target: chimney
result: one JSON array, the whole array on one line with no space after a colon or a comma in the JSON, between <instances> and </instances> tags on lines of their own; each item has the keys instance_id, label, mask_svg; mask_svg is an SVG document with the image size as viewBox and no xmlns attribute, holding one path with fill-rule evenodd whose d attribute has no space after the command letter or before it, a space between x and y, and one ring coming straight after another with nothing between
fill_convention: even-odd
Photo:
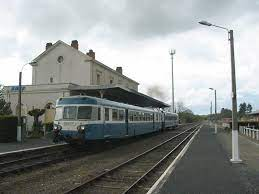
<instances>
[{"instance_id":1,"label":"chimney","mask_svg":"<svg viewBox=\"0 0 259 194\"><path fill-rule=\"evenodd\" d=\"M71 48L72 47L78 50L78 41L76 40L72 40L71 44Z\"/></svg>"},{"instance_id":2,"label":"chimney","mask_svg":"<svg viewBox=\"0 0 259 194\"><path fill-rule=\"evenodd\" d=\"M46 43L46 45L45 50L49 49L52 45L52 43L50 42L48 43Z\"/></svg>"},{"instance_id":3,"label":"chimney","mask_svg":"<svg viewBox=\"0 0 259 194\"><path fill-rule=\"evenodd\" d=\"M116 67L116 71L121 74L122 74L122 67Z\"/></svg>"},{"instance_id":4,"label":"chimney","mask_svg":"<svg viewBox=\"0 0 259 194\"><path fill-rule=\"evenodd\" d=\"M91 59L95 59L95 53L91 48L87 54L89 56L93 58Z\"/></svg>"}]
</instances>

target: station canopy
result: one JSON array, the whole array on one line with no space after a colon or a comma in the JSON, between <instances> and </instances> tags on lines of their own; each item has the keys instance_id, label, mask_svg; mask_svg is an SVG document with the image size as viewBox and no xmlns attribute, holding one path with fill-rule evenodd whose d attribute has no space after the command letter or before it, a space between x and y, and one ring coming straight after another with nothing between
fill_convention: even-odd
<instances>
[{"instance_id":1,"label":"station canopy","mask_svg":"<svg viewBox=\"0 0 259 194\"><path fill-rule=\"evenodd\" d=\"M110 100L124 103L143 107L162 108L168 107L171 106L167 104L151 97L131 89L126 88L120 85L99 86L81 86L73 85L70 89L72 97L74 95L85 95L103 98Z\"/></svg>"}]
</instances>

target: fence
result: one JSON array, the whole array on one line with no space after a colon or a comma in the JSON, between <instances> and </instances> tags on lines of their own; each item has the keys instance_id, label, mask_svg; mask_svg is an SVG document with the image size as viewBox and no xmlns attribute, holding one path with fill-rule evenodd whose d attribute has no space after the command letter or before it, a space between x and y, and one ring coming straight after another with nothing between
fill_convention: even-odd
<instances>
[{"instance_id":1,"label":"fence","mask_svg":"<svg viewBox=\"0 0 259 194\"><path fill-rule=\"evenodd\" d=\"M244 134L245 135L254 139L259 140L259 129L250 128L248 127L240 127L239 130L239 132Z\"/></svg>"}]
</instances>

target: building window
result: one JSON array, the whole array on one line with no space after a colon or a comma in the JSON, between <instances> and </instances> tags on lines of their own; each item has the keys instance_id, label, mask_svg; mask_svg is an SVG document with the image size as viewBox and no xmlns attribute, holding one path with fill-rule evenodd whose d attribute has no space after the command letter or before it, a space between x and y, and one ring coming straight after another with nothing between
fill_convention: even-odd
<instances>
[{"instance_id":1,"label":"building window","mask_svg":"<svg viewBox=\"0 0 259 194\"><path fill-rule=\"evenodd\" d=\"M62 63L64 59L63 56L59 56L57 60L59 62L57 63Z\"/></svg>"},{"instance_id":2,"label":"building window","mask_svg":"<svg viewBox=\"0 0 259 194\"><path fill-rule=\"evenodd\" d=\"M100 85L100 74L97 74L97 85Z\"/></svg>"},{"instance_id":3,"label":"building window","mask_svg":"<svg viewBox=\"0 0 259 194\"><path fill-rule=\"evenodd\" d=\"M113 80L111 78L110 83L111 84L113 84Z\"/></svg>"},{"instance_id":4,"label":"building window","mask_svg":"<svg viewBox=\"0 0 259 194\"><path fill-rule=\"evenodd\" d=\"M53 83L53 77L50 77L50 83Z\"/></svg>"}]
</instances>

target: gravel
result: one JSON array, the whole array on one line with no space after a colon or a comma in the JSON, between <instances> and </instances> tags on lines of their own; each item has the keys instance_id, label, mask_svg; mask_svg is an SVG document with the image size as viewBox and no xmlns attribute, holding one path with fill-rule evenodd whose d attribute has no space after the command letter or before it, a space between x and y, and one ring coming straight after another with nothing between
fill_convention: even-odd
<instances>
[{"instance_id":1,"label":"gravel","mask_svg":"<svg viewBox=\"0 0 259 194\"><path fill-rule=\"evenodd\" d=\"M49 165L48 167L40 169L13 175L5 178L1 180L0 185L0 193L62 193L70 188L75 186L80 183L90 179L98 174L119 164L129 159L134 156L143 152L149 149L155 145L175 135L180 130L187 129L184 126L182 129L167 131L163 133L154 134L150 136L140 138L136 138L133 142L116 147L111 149L72 160L69 160L55 164ZM110 146L109 144L106 146Z\"/></svg>"}]
</instances>

